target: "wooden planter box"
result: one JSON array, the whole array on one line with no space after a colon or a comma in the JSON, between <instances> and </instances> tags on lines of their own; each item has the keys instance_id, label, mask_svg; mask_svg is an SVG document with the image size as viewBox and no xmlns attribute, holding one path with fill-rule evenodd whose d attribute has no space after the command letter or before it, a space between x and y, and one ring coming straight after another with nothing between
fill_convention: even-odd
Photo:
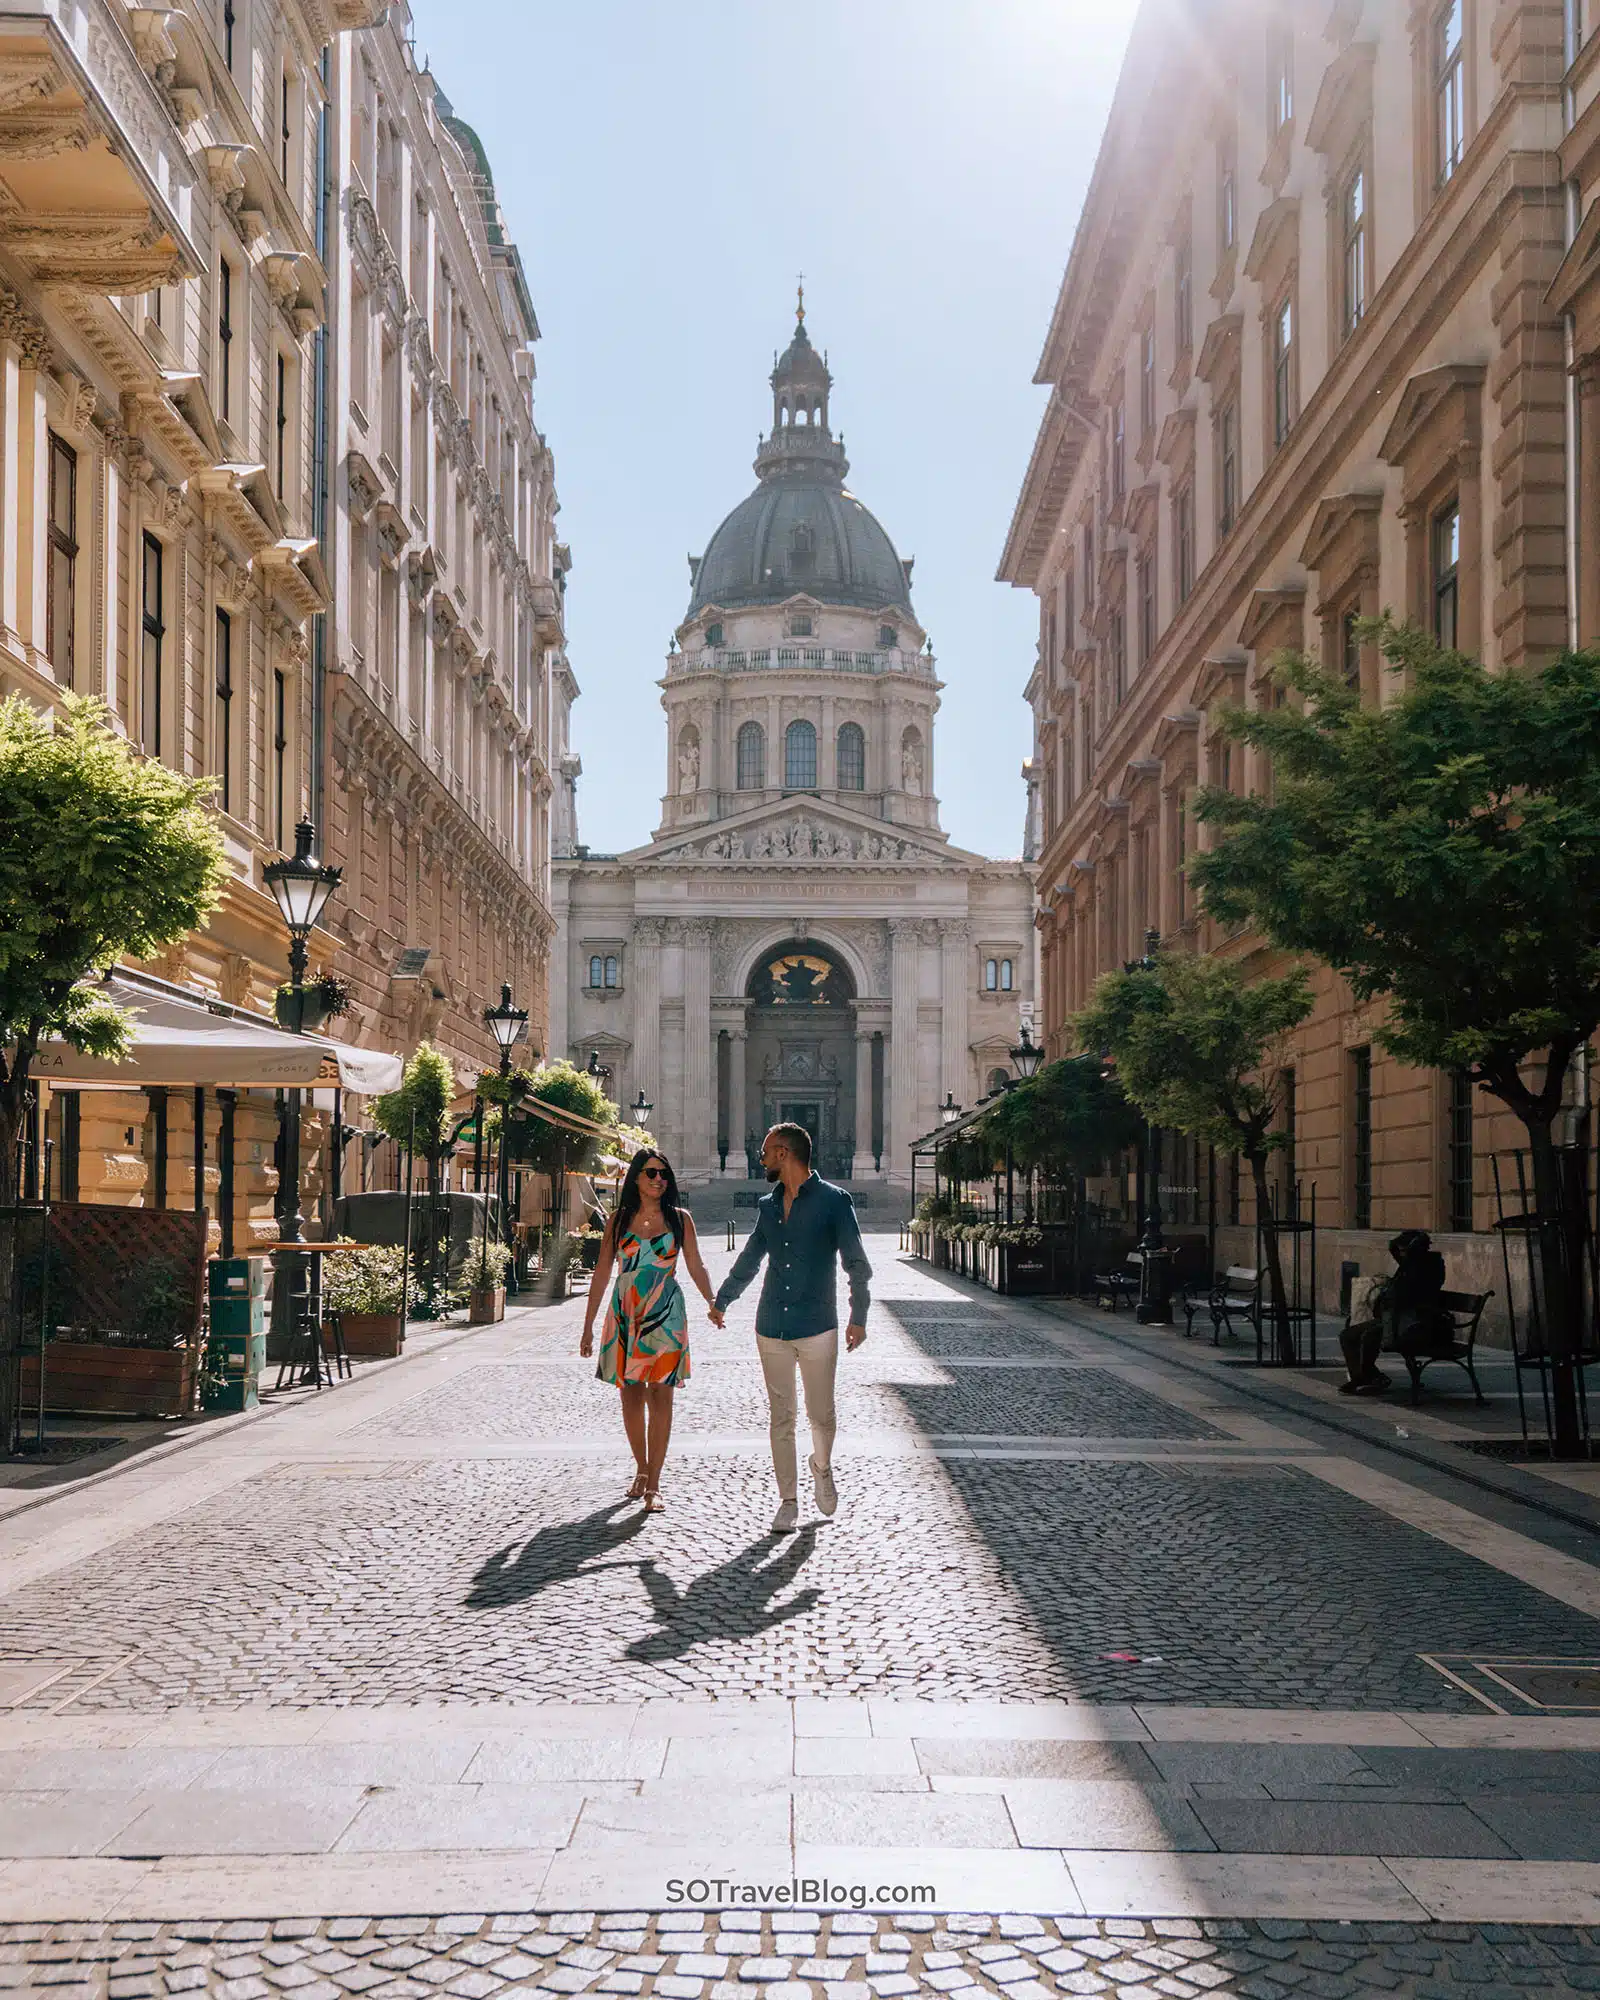
<instances>
[{"instance_id":1,"label":"wooden planter box","mask_svg":"<svg viewBox=\"0 0 1600 2000\"><path fill-rule=\"evenodd\" d=\"M1024 1246L1007 1244L999 1246L1001 1281L998 1288L1012 1296L1042 1295L1055 1291L1052 1255L1048 1242L1033 1246Z\"/></svg>"},{"instance_id":2,"label":"wooden planter box","mask_svg":"<svg viewBox=\"0 0 1600 2000\"><path fill-rule=\"evenodd\" d=\"M194 1347L160 1349L59 1340L48 1345L45 1360L46 1409L60 1414L89 1415L107 1414L152 1417L182 1417L194 1409L199 1357ZM24 1409L35 1406L38 1392L38 1353L23 1353L21 1372L21 1401Z\"/></svg>"},{"instance_id":3,"label":"wooden planter box","mask_svg":"<svg viewBox=\"0 0 1600 2000\"><path fill-rule=\"evenodd\" d=\"M468 1318L470 1324L490 1324L502 1321L505 1313L506 1291L504 1285L494 1288L474 1289L469 1292L469 1311Z\"/></svg>"},{"instance_id":4,"label":"wooden planter box","mask_svg":"<svg viewBox=\"0 0 1600 2000\"><path fill-rule=\"evenodd\" d=\"M395 1358L403 1351L403 1331L399 1314L364 1314L345 1311L341 1316L347 1354L353 1357L366 1358Z\"/></svg>"}]
</instances>

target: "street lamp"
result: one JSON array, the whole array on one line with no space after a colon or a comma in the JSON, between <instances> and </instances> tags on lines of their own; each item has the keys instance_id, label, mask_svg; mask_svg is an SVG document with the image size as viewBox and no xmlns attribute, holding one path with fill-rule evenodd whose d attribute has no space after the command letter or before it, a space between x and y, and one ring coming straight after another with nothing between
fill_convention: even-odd
<instances>
[{"instance_id":1,"label":"street lamp","mask_svg":"<svg viewBox=\"0 0 1600 2000\"><path fill-rule=\"evenodd\" d=\"M585 1073L592 1079L600 1083L608 1082L612 1074L611 1069L600 1062L598 1050L591 1049Z\"/></svg>"},{"instance_id":2,"label":"street lamp","mask_svg":"<svg viewBox=\"0 0 1600 2000\"><path fill-rule=\"evenodd\" d=\"M1021 1025L1020 1039L1018 1044L1009 1051L1009 1057L1021 1081L1028 1081L1035 1076L1043 1059L1043 1050L1032 1041L1029 1023L1025 1019Z\"/></svg>"},{"instance_id":3,"label":"street lamp","mask_svg":"<svg viewBox=\"0 0 1600 2000\"><path fill-rule=\"evenodd\" d=\"M484 1010L483 1019L495 1039L499 1053L499 1074L503 1080L510 1076L512 1050L528 1029L528 1011L514 1006L509 984L503 983L499 1006ZM500 1106L501 1122L497 1182L497 1203L501 1239L513 1252L507 1279L508 1289L514 1295L518 1289L515 1267L515 1245L509 1217L509 1139L510 1095L507 1091Z\"/></svg>"},{"instance_id":4,"label":"street lamp","mask_svg":"<svg viewBox=\"0 0 1600 2000\"><path fill-rule=\"evenodd\" d=\"M308 940L329 899L342 880L342 869L321 863L316 850L316 829L308 819L296 824L294 854L264 866L262 874L288 929L290 940L289 962L294 1032L302 1032L305 975L309 964ZM303 1242L304 1217L300 1205L301 1090L295 1085L285 1090L281 1132L283 1163L278 1192L277 1210L280 1241L294 1245ZM286 1282L274 1285L274 1317L280 1337L286 1332L292 1343L308 1311L309 1260L296 1251L275 1255L275 1274ZM321 1342L319 1332L312 1328L310 1379L321 1386ZM282 1309L276 1305L280 1289L286 1302Z\"/></svg>"},{"instance_id":5,"label":"street lamp","mask_svg":"<svg viewBox=\"0 0 1600 2000\"><path fill-rule=\"evenodd\" d=\"M628 1106L634 1125L644 1129L648 1119L654 1108L653 1102L647 1098L641 1085L634 1101Z\"/></svg>"},{"instance_id":6,"label":"street lamp","mask_svg":"<svg viewBox=\"0 0 1600 2000\"><path fill-rule=\"evenodd\" d=\"M954 1101L952 1091L947 1091L946 1099L940 1109L941 1122L945 1125L951 1125L958 1121L962 1114L963 1107Z\"/></svg>"},{"instance_id":7,"label":"street lamp","mask_svg":"<svg viewBox=\"0 0 1600 2000\"><path fill-rule=\"evenodd\" d=\"M1170 1296L1171 1275L1170 1252L1164 1242L1160 1197L1161 1131L1153 1119L1146 1124L1146 1206L1143 1231L1137 1250L1141 1260L1140 1295L1135 1311L1138 1323L1169 1326L1173 1323ZM1145 951L1140 959L1125 963L1125 972L1156 970L1160 945L1159 931L1152 927L1145 933Z\"/></svg>"}]
</instances>

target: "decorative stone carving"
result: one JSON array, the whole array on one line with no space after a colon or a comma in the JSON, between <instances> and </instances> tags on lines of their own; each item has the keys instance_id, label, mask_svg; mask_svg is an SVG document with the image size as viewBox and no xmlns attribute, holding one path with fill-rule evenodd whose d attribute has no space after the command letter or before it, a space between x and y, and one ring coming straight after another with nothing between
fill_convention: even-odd
<instances>
[{"instance_id":1,"label":"decorative stone carving","mask_svg":"<svg viewBox=\"0 0 1600 2000\"><path fill-rule=\"evenodd\" d=\"M677 858L727 862L776 859L787 860L905 861L924 858L926 850L911 842L873 832L858 834L801 816L775 825L769 823L741 831L725 829L700 843L674 850ZM680 757L680 789L683 761Z\"/></svg>"}]
</instances>

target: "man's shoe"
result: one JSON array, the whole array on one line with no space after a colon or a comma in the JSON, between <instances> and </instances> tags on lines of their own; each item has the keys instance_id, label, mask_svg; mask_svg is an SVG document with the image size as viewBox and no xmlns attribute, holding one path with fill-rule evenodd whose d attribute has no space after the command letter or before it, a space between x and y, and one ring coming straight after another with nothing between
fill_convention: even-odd
<instances>
[{"instance_id":1,"label":"man's shoe","mask_svg":"<svg viewBox=\"0 0 1600 2000\"><path fill-rule=\"evenodd\" d=\"M795 1532L799 1525L798 1507L794 1500L785 1500L779 1505L771 1524L771 1533L782 1534Z\"/></svg>"},{"instance_id":2,"label":"man's shoe","mask_svg":"<svg viewBox=\"0 0 1600 2000\"><path fill-rule=\"evenodd\" d=\"M832 1517L837 1510L838 1498L836 1484L830 1468L819 1466L818 1461L812 1456L810 1463L817 1509L825 1517Z\"/></svg>"}]
</instances>

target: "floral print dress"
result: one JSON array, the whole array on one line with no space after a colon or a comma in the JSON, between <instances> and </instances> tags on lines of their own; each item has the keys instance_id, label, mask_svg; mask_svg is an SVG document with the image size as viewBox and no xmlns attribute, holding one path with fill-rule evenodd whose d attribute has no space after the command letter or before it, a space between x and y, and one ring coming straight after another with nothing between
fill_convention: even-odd
<instances>
[{"instance_id":1,"label":"floral print dress","mask_svg":"<svg viewBox=\"0 0 1600 2000\"><path fill-rule=\"evenodd\" d=\"M617 1250L617 1273L599 1352L596 1377L609 1384L638 1383L673 1387L690 1380L686 1301L675 1276L679 1249L670 1230L652 1239L627 1231Z\"/></svg>"}]
</instances>

